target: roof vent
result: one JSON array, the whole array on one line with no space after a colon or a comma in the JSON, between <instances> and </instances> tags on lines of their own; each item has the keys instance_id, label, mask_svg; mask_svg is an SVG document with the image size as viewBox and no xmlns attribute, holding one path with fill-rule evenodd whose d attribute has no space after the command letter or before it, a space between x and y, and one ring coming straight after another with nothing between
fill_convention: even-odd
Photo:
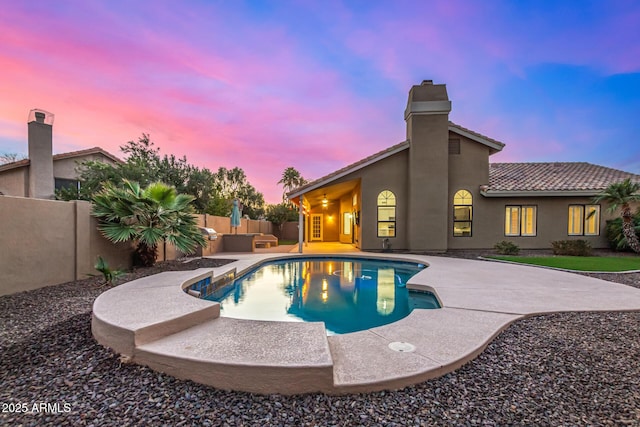
<instances>
[{"instance_id":1,"label":"roof vent","mask_svg":"<svg viewBox=\"0 0 640 427\"><path fill-rule=\"evenodd\" d=\"M433 85L433 80L423 80L421 84L422 86L429 85Z\"/></svg>"}]
</instances>

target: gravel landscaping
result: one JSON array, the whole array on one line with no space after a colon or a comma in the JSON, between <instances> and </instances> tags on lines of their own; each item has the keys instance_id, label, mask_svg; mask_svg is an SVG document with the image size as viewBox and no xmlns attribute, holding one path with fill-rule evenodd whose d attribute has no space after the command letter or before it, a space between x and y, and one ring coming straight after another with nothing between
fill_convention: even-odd
<instances>
[{"instance_id":1,"label":"gravel landscaping","mask_svg":"<svg viewBox=\"0 0 640 427\"><path fill-rule=\"evenodd\" d=\"M533 317L516 322L495 339L480 356L460 369L443 377L397 391L338 396L315 394L296 396L264 396L218 390L188 381L182 381L137 365L121 363L118 357L95 342L90 331L92 301L106 288L97 288L98 277L0 297L0 406L0 424L34 426L96 426L161 425L334 426L372 425L391 426L418 425L640 425L640 312L614 313L567 313ZM187 264L169 262L127 274L124 281L165 270L209 266L212 260L197 260ZM640 273L614 274L591 274L587 275L640 288ZM227 261L215 260L218 265Z\"/></svg>"}]
</instances>

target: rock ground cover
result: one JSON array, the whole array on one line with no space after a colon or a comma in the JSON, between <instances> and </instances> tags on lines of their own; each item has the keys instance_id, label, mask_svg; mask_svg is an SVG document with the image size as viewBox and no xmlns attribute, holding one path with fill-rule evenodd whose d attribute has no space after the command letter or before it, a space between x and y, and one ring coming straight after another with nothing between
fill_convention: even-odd
<instances>
[{"instance_id":1,"label":"rock ground cover","mask_svg":"<svg viewBox=\"0 0 640 427\"><path fill-rule=\"evenodd\" d=\"M315 394L296 396L265 396L218 390L188 381L182 381L137 365L122 363L118 357L94 342L90 329L91 304L105 288L95 288L98 277L13 295L0 297L0 424L33 426L218 425L337 425L341 426L364 425L640 425L640 313L566 313L533 317L517 321L495 339L480 356L460 369L443 377L397 391L338 396ZM640 273L627 274L586 274L640 288ZM170 262L128 274L126 280L171 269L183 269L186 265ZM190 268L205 266L208 261L196 261ZM21 403L26 405L27 412L14 412Z\"/></svg>"}]
</instances>

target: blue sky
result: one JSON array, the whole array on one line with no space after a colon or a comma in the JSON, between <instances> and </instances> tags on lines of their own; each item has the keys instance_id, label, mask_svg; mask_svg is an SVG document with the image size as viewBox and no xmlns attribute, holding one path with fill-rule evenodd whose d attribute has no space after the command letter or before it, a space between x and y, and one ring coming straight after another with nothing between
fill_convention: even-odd
<instances>
[{"instance_id":1,"label":"blue sky","mask_svg":"<svg viewBox=\"0 0 640 427\"><path fill-rule=\"evenodd\" d=\"M119 156L119 146L148 132L164 153L184 155L193 163L214 170L221 166L243 168L252 184L271 202L278 202L282 191L276 184L286 166L295 166L308 179L317 178L405 139L403 114L409 88L427 78L446 85L453 104L450 120L507 144L491 161L587 161L640 174L640 3L635 1L222 1L109 1L85 0L20 2L0 0L0 152L26 153L26 121L30 108L42 108L55 114L54 152L64 152L99 146Z\"/></svg>"}]
</instances>

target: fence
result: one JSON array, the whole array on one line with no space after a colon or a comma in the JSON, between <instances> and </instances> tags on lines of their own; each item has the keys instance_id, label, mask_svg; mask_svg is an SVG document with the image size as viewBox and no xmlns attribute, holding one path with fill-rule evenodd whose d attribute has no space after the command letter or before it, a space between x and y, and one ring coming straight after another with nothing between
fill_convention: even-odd
<instances>
[{"instance_id":1,"label":"fence","mask_svg":"<svg viewBox=\"0 0 640 427\"><path fill-rule=\"evenodd\" d=\"M69 202L6 196L0 196L0 296L84 278L89 274L97 273L94 268L97 257L102 256L112 268L127 269L131 267L132 249L130 244L113 244L101 235L97 228L97 220L91 216L91 203L83 201L73 201ZM214 228L218 233L227 234L231 232L230 218L218 217L207 215L198 215L198 225ZM242 219L238 233L261 233L268 234L272 232L271 222ZM161 245L158 258L162 260L169 260L181 255L173 248ZM223 250L219 241L212 241L208 253Z\"/></svg>"}]
</instances>

